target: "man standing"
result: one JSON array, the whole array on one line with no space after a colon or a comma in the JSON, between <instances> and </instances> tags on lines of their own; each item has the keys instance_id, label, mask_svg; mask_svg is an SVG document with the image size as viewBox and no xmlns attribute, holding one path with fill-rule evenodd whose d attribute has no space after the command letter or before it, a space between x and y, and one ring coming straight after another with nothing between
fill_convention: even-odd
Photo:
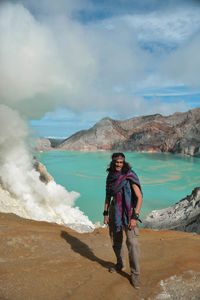
<instances>
[{"instance_id":1,"label":"man standing","mask_svg":"<svg viewBox=\"0 0 200 300\"><path fill-rule=\"evenodd\" d=\"M107 170L108 174L106 182L106 194L104 212L103 211L104 219L104 224L109 225L109 231L113 247L117 260L117 264L108 270L111 272L117 272L122 270L125 266L125 261L123 245L123 229L126 234L126 242L128 250L131 275L130 281L135 288L140 288L140 282L139 278L140 270L140 252L138 240L139 233L137 223L138 219L141 222L139 218L139 214L142 204L142 193L139 180L135 172L131 168L129 164L125 161L125 157L123 153L113 153L112 160L108 169Z\"/></svg>"}]
</instances>

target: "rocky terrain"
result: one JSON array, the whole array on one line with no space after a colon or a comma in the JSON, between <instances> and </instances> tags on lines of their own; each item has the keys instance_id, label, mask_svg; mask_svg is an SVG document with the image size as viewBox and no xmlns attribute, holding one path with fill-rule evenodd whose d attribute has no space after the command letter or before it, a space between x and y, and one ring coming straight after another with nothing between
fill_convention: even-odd
<instances>
[{"instance_id":1,"label":"rocky terrain","mask_svg":"<svg viewBox=\"0 0 200 300\"><path fill-rule=\"evenodd\" d=\"M200 187L196 187L192 192L192 193L177 203L167 208L160 210L155 210L150 213L146 218L144 222L145 227L155 229L162 229L179 230L187 232L195 232L200 234Z\"/></svg>"},{"instance_id":2,"label":"rocky terrain","mask_svg":"<svg viewBox=\"0 0 200 300\"><path fill-rule=\"evenodd\" d=\"M34 167L36 170L37 171L40 173L40 177L39 177L42 182L47 183L51 181L52 180L54 180L52 176L48 173L46 167L40 162L38 160L35 156L34 158Z\"/></svg>"},{"instance_id":3,"label":"rocky terrain","mask_svg":"<svg viewBox=\"0 0 200 300\"><path fill-rule=\"evenodd\" d=\"M62 142L58 147L58 149L69 150L87 150L91 151L106 150L135 151L162 152L180 153L188 155L200 157L200 107L187 112L181 113L176 113L170 116L163 116L159 114L146 116L136 117L127 120L121 121L114 120L110 118L104 118L88 130L79 131Z\"/></svg>"},{"instance_id":4,"label":"rocky terrain","mask_svg":"<svg viewBox=\"0 0 200 300\"><path fill-rule=\"evenodd\" d=\"M154 231L150 229L140 229L141 263L141 279L142 285L140 290L134 290L129 281L129 265L124 272L113 274L108 272L108 268L115 263L114 255L109 238L108 229L97 229L92 233L81 234L65 227L50 223L33 221L20 218L15 215L0 213L0 299L19 300L35 299L40 300L78 300L82 299L87 300L140 300L159 300L163 299L174 300L198 300L200 293L200 258L199 254L200 236L196 234L173 231Z\"/></svg>"},{"instance_id":5,"label":"rocky terrain","mask_svg":"<svg viewBox=\"0 0 200 300\"><path fill-rule=\"evenodd\" d=\"M35 151L40 152L45 152L52 151L55 149L53 148L52 148L50 140L47 138L38 138L35 143Z\"/></svg>"}]
</instances>

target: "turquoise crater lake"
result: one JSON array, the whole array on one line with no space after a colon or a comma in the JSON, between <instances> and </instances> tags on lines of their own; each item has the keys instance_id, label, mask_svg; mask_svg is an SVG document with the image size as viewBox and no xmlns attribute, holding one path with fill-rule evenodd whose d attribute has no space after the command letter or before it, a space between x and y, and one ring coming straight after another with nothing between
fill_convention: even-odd
<instances>
[{"instance_id":1,"label":"turquoise crater lake","mask_svg":"<svg viewBox=\"0 0 200 300\"><path fill-rule=\"evenodd\" d=\"M141 215L143 219L150 211L167 207L179 201L191 192L194 187L199 186L200 178L200 159L197 158L170 154L126 152L126 159L130 164L139 177L142 185L144 197ZM64 186L69 191L75 190L81 194L75 203L93 223L98 222L102 223L103 219L102 215L105 197L105 182L107 174L106 170L110 160L112 152L80 152L61 151L57 152L36 153L37 158L45 165L48 171L54 178L57 183Z\"/></svg>"}]
</instances>

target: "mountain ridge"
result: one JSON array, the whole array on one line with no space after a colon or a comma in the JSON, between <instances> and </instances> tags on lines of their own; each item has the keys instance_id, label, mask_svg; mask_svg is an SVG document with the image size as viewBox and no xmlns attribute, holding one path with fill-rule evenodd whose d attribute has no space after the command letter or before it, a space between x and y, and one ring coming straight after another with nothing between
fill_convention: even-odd
<instances>
[{"instance_id":1,"label":"mountain ridge","mask_svg":"<svg viewBox=\"0 0 200 300\"><path fill-rule=\"evenodd\" d=\"M111 150L128 151L163 152L180 153L200 157L200 107L182 113L178 112L168 116L164 116L160 114L134 117L124 120L116 120L106 117L97 122L94 126L87 130L82 130L75 133L63 141L57 148L61 150L81 151L85 150L90 151Z\"/></svg>"}]
</instances>

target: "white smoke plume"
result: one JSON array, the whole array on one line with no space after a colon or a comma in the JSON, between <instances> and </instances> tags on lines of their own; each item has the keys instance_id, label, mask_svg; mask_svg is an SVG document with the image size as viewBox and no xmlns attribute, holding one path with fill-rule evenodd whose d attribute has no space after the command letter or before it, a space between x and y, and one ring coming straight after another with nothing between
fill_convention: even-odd
<instances>
[{"instance_id":1,"label":"white smoke plume","mask_svg":"<svg viewBox=\"0 0 200 300\"><path fill-rule=\"evenodd\" d=\"M33 167L33 159L26 144L26 140L28 136L28 129L26 124L21 118L17 112L3 105L0 105L0 126L1 130L0 143L0 177L2 186L16 199L15 203L6 203L7 211L16 213L22 217L51 222L67 225L80 231L90 230L94 228L93 224L89 221L88 217L81 212L78 207L73 207L75 201L79 195L76 191L69 192L63 187L51 181L47 184L43 183L39 178L39 173ZM0 205L0 212L5 204L1 198Z\"/></svg>"},{"instance_id":2,"label":"white smoke plume","mask_svg":"<svg viewBox=\"0 0 200 300\"><path fill-rule=\"evenodd\" d=\"M32 152L27 142L29 134L27 123L22 117L41 117L45 112L54 108L65 99L66 105L70 106L69 98L82 92L87 84L88 78L83 71L89 67L92 73L92 61L89 51L84 43L78 43L81 29L73 24L68 20L63 20L63 25L57 26L71 28L66 36L60 29L59 35L42 21L37 19L21 4L2 2L0 6L0 88L1 92L0 99L0 144L0 181L4 189L9 192L12 197L0 198L0 211L11 212L30 219L49 221L70 226L79 231L93 229L93 225L80 209L73 205L79 194L76 192L69 192L63 187L52 181L46 184L40 181L38 172L34 169ZM76 53L75 48L82 53L83 57Z\"/></svg>"}]
</instances>

